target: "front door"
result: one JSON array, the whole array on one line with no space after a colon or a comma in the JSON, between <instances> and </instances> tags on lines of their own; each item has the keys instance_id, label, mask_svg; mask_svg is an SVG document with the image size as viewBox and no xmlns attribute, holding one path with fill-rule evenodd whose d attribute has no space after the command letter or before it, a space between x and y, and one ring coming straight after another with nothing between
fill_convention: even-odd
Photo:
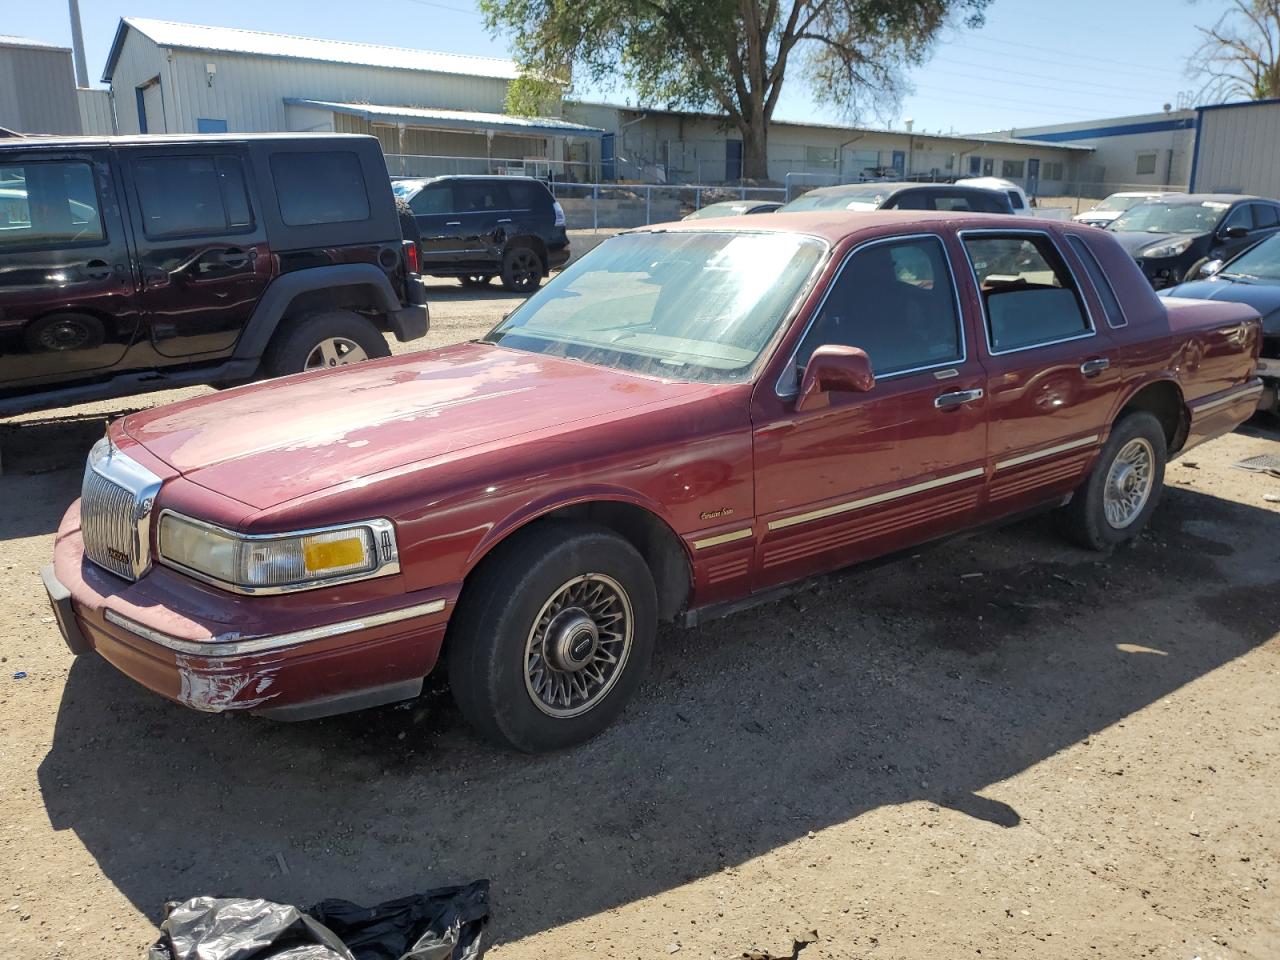
<instances>
[{"instance_id":1,"label":"front door","mask_svg":"<svg viewBox=\"0 0 1280 960\"><path fill-rule=\"evenodd\" d=\"M137 333L138 321L135 286L116 179L106 150L73 150L53 152L8 153L0 166L0 387L38 380L71 380L118 364Z\"/></svg>"},{"instance_id":2,"label":"front door","mask_svg":"<svg viewBox=\"0 0 1280 960\"><path fill-rule=\"evenodd\" d=\"M422 268L424 273L432 274L432 267L455 267L461 259L462 249L461 233L462 219L454 200L454 186L449 180L427 184L409 200L409 206L414 215L420 232L419 249L422 256Z\"/></svg>"},{"instance_id":3,"label":"front door","mask_svg":"<svg viewBox=\"0 0 1280 960\"><path fill-rule=\"evenodd\" d=\"M189 153L150 154L143 148L127 152L130 203L141 283L139 294L144 324L159 362L230 353L271 279L272 265L264 224L249 189L243 158L233 147L194 149Z\"/></svg>"},{"instance_id":4,"label":"front door","mask_svg":"<svg viewBox=\"0 0 1280 960\"><path fill-rule=\"evenodd\" d=\"M977 283L983 314L984 363L988 371L990 472L989 513L993 517L1022 512L1075 490L1103 438L1123 370L1119 353L1108 335L1106 322L1095 322L1081 284L1051 237L1046 232L979 230L960 234Z\"/></svg>"},{"instance_id":5,"label":"front door","mask_svg":"<svg viewBox=\"0 0 1280 960\"><path fill-rule=\"evenodd\" d=\"M761 383L752 402L759 533L755 587L762 589L912 545L972 525L983 497L987 422L986 373L971 348L946 247L939 235L923 235L866 242L848 256L826 294L781 384ZM876 372L876 385L867 393L831 394L829 408L797 412L794 397L800 371L815 348L824 344L855 346L867 351Z\"/></svg>"}]
</instances>

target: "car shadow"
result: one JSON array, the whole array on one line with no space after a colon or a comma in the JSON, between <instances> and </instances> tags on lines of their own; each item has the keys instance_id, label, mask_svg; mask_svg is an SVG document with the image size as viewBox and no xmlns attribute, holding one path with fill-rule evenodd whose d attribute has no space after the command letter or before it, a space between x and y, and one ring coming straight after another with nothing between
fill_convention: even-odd
<instances>
[{"instance_id":1,"label":"car shadow","mask_svg":"<svg viewBox=\"0 0 1280 960\"><path fill-rule=\"evenodd\" d=\"M496 279L488 285L477 287L464 287L456 279L442 278L428 278L425 285L428 304L449 301L509 301L514 305L526 299L532 291L526 292L513 292L505 290Z\"/></svg>"},{"instance_id":2,"label":"car shadow","mask_svg":"<svg viewBox=\"0 0 1280 960\"><path fill-rule=\"evenodd\" d=\"M63 693L51 750L39 768L40 789L53 828L74 831L108 878L139 909L158 919L164 901L202 894L258 896L304 904L332 895L368 902L478 877L493 878L497 939L510 940L668 890L885 805L925 801L961 811L1001 831L1024 829L1023 813L1002 798L1002 782L1271 639L1280 624L1280 580L1267 539L1275 514L1172 487L1153 525L1137 544L1104 558L1063 546L1041 519L929 550L897 563L838 576L796 596L690 630L664 628L651 676L618 724L585 747L549 756L527 757L481 745L463 725L438 682L413 704L300 725L194 713L148 694L93 656L75 661Z\"/></svg>"}]
</instances>

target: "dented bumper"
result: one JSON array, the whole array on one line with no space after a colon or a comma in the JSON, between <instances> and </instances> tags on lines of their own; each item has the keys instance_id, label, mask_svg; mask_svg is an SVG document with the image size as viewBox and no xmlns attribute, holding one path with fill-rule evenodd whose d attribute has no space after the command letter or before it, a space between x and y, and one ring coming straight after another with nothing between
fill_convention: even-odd
<instances>
[{"instance_id":1,"label":"dented bumper","mask_svg":"<svg viewBox=\"0 0 1280 960\"><path fill-rule=\"evenodd\" d=\"M78 501L65 515L55 541L54 564L43 573L58 624L73 653L96 652L123 673L162 696L202 711L248 710L289 720L344 712L415 696L436 661L458 589L442 588L405 594L399 576L344 587L276 597L246 597L228 594L159 566L133 584L105 571L83 558Z\"/></svg>"}]
</instances>

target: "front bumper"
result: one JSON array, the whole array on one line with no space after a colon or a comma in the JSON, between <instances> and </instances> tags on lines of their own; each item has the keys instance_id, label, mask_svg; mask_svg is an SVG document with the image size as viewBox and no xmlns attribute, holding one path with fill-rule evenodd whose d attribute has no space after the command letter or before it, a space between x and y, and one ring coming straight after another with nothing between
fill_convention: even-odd
<instances>
[{"instance_id":1,"label":"front bumper","mask_svg":"<svg viewBox=\"0 0 1280 960\"><path fill-rule=\"evenodd\" d=\"M124 674L166 698L203 711L247 710L284 719L303 719L348 711L415 696L436 661L459 588L440 588L403 594L399 576L305 593L267 597L245 597L218 591L159 565L133 584L109 573L84 558L77 502L66 512L55 542L54 563L42 572L59 627L73 654L95 651Z\"/></svg>"}]
</instances>

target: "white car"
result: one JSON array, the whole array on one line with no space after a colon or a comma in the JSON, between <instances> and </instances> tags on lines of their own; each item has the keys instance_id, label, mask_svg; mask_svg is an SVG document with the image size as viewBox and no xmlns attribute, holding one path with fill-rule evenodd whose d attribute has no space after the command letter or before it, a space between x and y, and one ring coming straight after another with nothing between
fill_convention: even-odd
<instances>
[{"instance_id":1,"label":"white car","mask_svg":"<svg viewBox=\"0 0 1280 960\"><path fill-rule=\"evenodd\" d=\"M1164 196L1168 191L1131 191L1113 193L1101 201L1091 209L1074 216L1073 221L1084 224L1104 228L1133 206L1148 200Z\"/></svg>"},{"instance_id":2,"label":"white car","mask_svg":"<svg viewBox=\"0 0 1280 960\"><path fill-rule=\"evenodd\" d=\"M1029 216L1035 215L1026 194L1020 186L1013 182L1002 178L994 177L970 177L958 180L956 184L1000 191L1007 194L1015 214Z\"/></svg>"}]
</instances>

